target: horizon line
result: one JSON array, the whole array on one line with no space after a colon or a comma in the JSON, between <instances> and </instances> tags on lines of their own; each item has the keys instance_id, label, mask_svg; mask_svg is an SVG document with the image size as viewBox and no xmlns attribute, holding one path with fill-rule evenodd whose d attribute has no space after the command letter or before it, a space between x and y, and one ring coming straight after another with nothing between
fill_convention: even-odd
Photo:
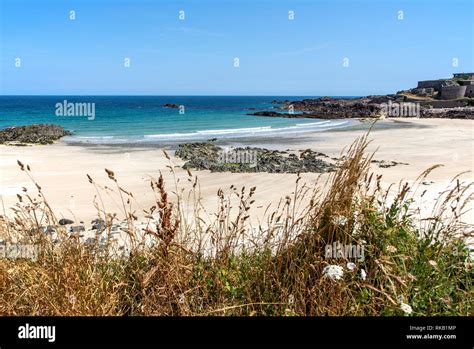
<instances>
[{"instance_id":1,"label":"horizon line","mask_svg":"<svg viewBox=\"0 0 474 349\"><path fill-rule=\"evenodd\" d=\"M182 94L172 94L168 95L150 94L0 94L0 97L69 97L82 97L86 96L91 97L354 97L377 96L382 96L387 94L354 95L306 95L274 94L262 95L258 94L252 95L237 94L233 95L229 94L188 94L190 95Z\"/></svg>"}]
</instances>

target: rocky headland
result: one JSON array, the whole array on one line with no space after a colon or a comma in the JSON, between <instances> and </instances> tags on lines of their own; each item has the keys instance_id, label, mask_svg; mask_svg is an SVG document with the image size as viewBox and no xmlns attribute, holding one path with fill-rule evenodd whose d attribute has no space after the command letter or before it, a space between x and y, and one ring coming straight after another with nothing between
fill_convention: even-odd
<instances>
[{"instance_id":1,"label":"rocky headland","mask_svg":"<svg viewBox=\"0 0 474 349\"><path fill-rule=\"evenodd\" d=\"M275 100L271 102L276 105L270 110L261 110L248 114L251 115L269 117L333 119L348 118L376 118L399 117L474 119L474 73L465 74L454 74L453 78L424 81L419 81L416 88L400 91L394 94L353 98L338 98L326 97L298 100Z\"/></svg>"},{"instance_id":2,"label":"rocky headland","mask_svg":"<svg viewBox=\"0 0 474 349\"><path fill-rule=\"evenodd\" d=\"M465 98L457 100L449 101L426 100L422 99L414 98L408 95L387 95L385 96L372 96L360 98L338 98L324 97L294 101L274 101L273 103L278 105L273 108L282 111L269 110L259 111L247 115L269 117L300 118L338 119L345 118L375 118L400 117L443 118L474 119L474 100ZM409 108L408 103L413 103L414 112L404 112L405 108ZM389 110L389 108L398 108L398 111Z\"/></svg>"}]
</instances>

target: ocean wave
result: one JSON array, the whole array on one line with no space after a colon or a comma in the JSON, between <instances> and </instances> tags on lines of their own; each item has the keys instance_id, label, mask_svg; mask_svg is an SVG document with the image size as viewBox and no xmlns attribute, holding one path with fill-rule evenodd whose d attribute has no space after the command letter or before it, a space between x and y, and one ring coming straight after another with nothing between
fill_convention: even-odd
<instances>
[{"instance_id":1,"label":"ocean wave","mask_svg":"<svg viewBox=\"0 0 474 349\"><path fill-rule=\"evenodd\" d=\"M218 129L201 130L192 132L152 134L146 135L128 136L71 136L67 139L72 142L78 142L104 144L108 143L112 144L123 143L143 143L157 141L170 141L197 140L206 140L210 138L240 138L256 136L264 136L268 137L275 136L290 136L294 134L299 134L317 131L322 131L350 126L354 123L349 120L338 121L326 120L321 121L302 123L289 126L277 127L266 126L258 127L240 128Z\"/></svg>"},{"instance_id":2,"label":"ocean wave","mask_svg":"<svg viewBox=\"0 0 474 349\"><path fill-rule=\"evenodd\" d=\"M112 139L115 137L113 136L77 136L74 138L81 139Z\"/></svg>"},{"instance_id":3,"label":"ocean wave","mask_svg":"<svg viewBox=\"0 0 474 349\"><path fill-rule=\"evenodd\" d=\"M236 133L247 133L264 132L272 129L271 126L264 126L262 127L247 128L231 129L211 130L198 131L195 133L199 134L203 134L208 135L210 134L215 135L220 135Z\"/></svg>"},{"instance_id":4,"label":"ocean wave","mask_svg":"<svg viewBox=\"0 0 474 349\"><path fill-rule=\"evenodd\" d=\"M191 133L179 133L165 134L161 134L145 135L142 137L146 138L150 138L152 139L157 138L155 139L164 138L173 138L192 137L198 135L198 133L197 132L193 132Z\"/></svg>"},{"instance_id":5,"label":"ocean wave","mask_svg":"<svg viewBox=\"0 0 474 349\"><path fill-rule=\"evenodd\" d=\"M323 120L321 121L316 122L300 123L299 123L295 125L301 127L306 126L315 126L323 124L331 123L331 120Z\"/></svg>"}]
</instances>

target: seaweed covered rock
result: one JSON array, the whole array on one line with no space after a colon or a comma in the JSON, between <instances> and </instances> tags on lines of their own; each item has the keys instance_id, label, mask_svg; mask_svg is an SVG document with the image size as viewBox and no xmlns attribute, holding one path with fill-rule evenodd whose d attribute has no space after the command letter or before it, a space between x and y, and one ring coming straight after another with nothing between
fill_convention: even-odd
<instances>
[{"instance_id":1,"label":"seaweed covered rock","mask_svg":"<svg viewBox=\"0 0 474 349\"><path fill-rule=\"evenodd\" d=\"M37 124L32 125L8 127L0 131L0 144L7 144L11 142L16 143L47 144L50 144L59 139L72 133L57 125Z\"/></svg>"},{"instance_id":2,"label":"seaweed covered rock","mask_svg":"<svg viewBox=\"0 0 474 349\"><path fill-rule=\"evenodd\" d=\"M290 153L274 150L252 147L224 149L209 142L202 143L186 143L178 145L174 155L186 161L182 168L189 169L208 170L216 172L250 173L254 172L285 173L312 172L319 173L328 172L334 170L334 165L321 159L326 155L310 150L305 150L298 155L294 153Z\"/></svg>"}]
</instances>

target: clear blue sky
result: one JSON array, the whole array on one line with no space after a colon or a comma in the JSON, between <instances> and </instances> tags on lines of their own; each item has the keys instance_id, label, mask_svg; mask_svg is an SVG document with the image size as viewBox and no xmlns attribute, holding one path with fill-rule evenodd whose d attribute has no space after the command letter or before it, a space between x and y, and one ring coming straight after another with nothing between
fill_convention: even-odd
<instances>
[{"instance_id":1,"label":"clear blue sky","mask_svg":"<svg viewBox=\"0 0 474 349\"><path fill-rule=\"evenodd\" d=\"M448 77L454 72L473 71L474 49L474 17L472 0L426 1L385 1L251 0L75 0L0 0L1 35L0 40L0 94L79 94L230 95L360 95L390 93L416 85L417 80ZM74 22L69 19L69 10L77 12ZM131 58L131 67L124 68L125 57ZM290 10L295 11L295 19L290 21L287 14ZM179 20L179 10L185 10L185 21ZM240 58L240 68L234 68L234 57ZM16 57L21 58L21 68L14 67ZM349 67L343 67L344 57L349 58ZM453 59L458 59L458 67L452 67ZM397 20L400 9L405 19Z\"/></svg>"}]
</instances>

